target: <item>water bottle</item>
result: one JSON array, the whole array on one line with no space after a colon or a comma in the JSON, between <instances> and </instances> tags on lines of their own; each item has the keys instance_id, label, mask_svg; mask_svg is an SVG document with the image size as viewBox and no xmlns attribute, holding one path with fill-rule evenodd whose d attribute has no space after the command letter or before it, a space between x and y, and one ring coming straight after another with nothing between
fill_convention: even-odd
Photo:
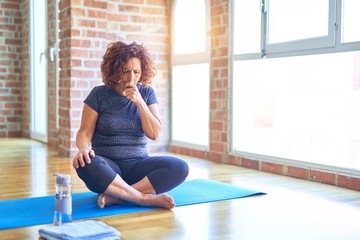
<instances>
[{"instance_id":1,"label":"water bottle","mask_svg":"<svg viewBox=\"0 0 360 240\"><path fill-rule=\"evenodd\" d=\"M53 174L56 178L55 191L55 206L54 221L54 225L58 226L64 224L62 223L71 222L72 220L72 198L71 181L71 177L70 175L62 174Z\"/></svg>"}]
</instances>

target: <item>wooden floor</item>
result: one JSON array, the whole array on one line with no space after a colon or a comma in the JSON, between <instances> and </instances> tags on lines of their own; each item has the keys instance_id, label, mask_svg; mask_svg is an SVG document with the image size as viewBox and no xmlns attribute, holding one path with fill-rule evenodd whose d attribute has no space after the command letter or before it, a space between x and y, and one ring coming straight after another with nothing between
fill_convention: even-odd
<instances>
[{"instance_id":1,"label":"wooden floor","mask_svg":"<svg viewBox=\"0 0 360 240\"><path fill-rule=\"evenodd\" d=\"M238 186L266 192L267 195L257 196L233 200L178 207L172 210L163 210L107 217L96 218L114 227L122 233L122 239L184 239L188 240L215 239L246 239L256 240L261 239L292 240L296 239L307 240L327 240L338 239L345 240L360 239L360 192L340 188L328 185L260 172L235 166L211 163L204 160L180 156L188 161L190 168L190 174L188 179L203 178L216 180ZM58 173L71 174L73 181L73 192L88 191L83 183L79 180L71 166L71 159L58 157L56 151L38 142L25 139L0 139L0 200L47 195L53 195L55 178L51 174ZM33 226L0 231L0 239L38 239L38 229L46 225Z\"/></svg>"}]
</instances>

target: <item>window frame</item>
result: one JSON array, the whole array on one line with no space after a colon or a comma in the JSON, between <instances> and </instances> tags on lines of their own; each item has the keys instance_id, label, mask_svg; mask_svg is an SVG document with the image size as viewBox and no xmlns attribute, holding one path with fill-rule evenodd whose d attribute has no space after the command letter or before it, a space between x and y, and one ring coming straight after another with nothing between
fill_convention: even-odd
<instances>
[{"instance_id":1,"label":"window frame","mask_svg":"<svg viewBox=\"0 0 360 240\"><path fill-rule=\"evenodd\" d=\"M308 55L341 52L360 50L360 41L344 43L341 42L342 30L342 12L343 0L329 0L328 36L315 39L306 39L289 42L270 44L268 44L268 22L267 18L268 12L269 0L260 0L260 4L259 11L261 11L261 42L259 43L261 46L261 52L256 53L238 54L232 54L233 61L266 58ZM234 16L235 12L233 6L235 0L233 0L229 3L231 18L231 23L232 32L235 32ZM233 40L232 41L232 49L234 49Z\"/></svg>"},{"instance_id":2,"label":"window frame","mask_svg":"<svg viewBox=\"0 0 360 240\"><path fill-rule=\"evenodd\" d=\"M299 40L283 42L281 43L269 43L269 16L268 12L269 0L264 0L262 6L262 13L265 23L265 37L264 35L265 44L264 42L265 47L263 51L266 55L275 53L288 52L293 52L303 50L307 50L323 48L333 47L335 46L336 32L336 14L335 10L336 8L335 4L335 0L329 0L328 25L327 35L321 37L313 38L307 38Z\"/></svg>"}]
</instances>

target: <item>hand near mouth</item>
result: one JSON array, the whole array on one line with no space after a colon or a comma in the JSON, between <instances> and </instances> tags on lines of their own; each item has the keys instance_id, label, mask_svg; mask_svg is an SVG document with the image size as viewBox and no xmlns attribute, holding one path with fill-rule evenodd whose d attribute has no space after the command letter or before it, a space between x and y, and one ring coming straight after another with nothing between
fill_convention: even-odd
<instances>
[{"instance_id":1,"label":"hand near mouth","mask_svg":"<svg viewBox=\"0 0 360 240\"><path fill-rule=\"evenodd\" d=\"M133 91L134 85L132 84L127 84L125 87L124 91L122 93L123 96L127 96Z\"/></svg>"},{"instance_id":2,"label":"hand near mouth","mask_svg":"<svg viewBox=\"0 0 360 240\"><path fill-rule=\"evenodd\" d=\"M123 96L127 97L130 100L136 105L141 102L142 98L140 93L136 85L130 84L128 84L123 92L122 91Z\"/></svg>"}]
</instances>

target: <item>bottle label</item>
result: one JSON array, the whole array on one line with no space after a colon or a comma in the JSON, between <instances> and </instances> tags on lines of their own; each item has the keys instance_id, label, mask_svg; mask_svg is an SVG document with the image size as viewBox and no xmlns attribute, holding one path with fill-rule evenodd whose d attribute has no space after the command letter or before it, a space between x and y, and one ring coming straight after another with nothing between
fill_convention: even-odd
<instances>
[{"instance_id":1,"label":"bottle label","mask_svg":"<svg viewBox=\"0 0 360 240\"><path fill-rule=\"evenodd\" d=\"M72 197L68 197L64 198L60 198L62 199L55 198L55 211L63 213L68 214L70 215L72 212Z\"/></svg>"}]
</instances>

